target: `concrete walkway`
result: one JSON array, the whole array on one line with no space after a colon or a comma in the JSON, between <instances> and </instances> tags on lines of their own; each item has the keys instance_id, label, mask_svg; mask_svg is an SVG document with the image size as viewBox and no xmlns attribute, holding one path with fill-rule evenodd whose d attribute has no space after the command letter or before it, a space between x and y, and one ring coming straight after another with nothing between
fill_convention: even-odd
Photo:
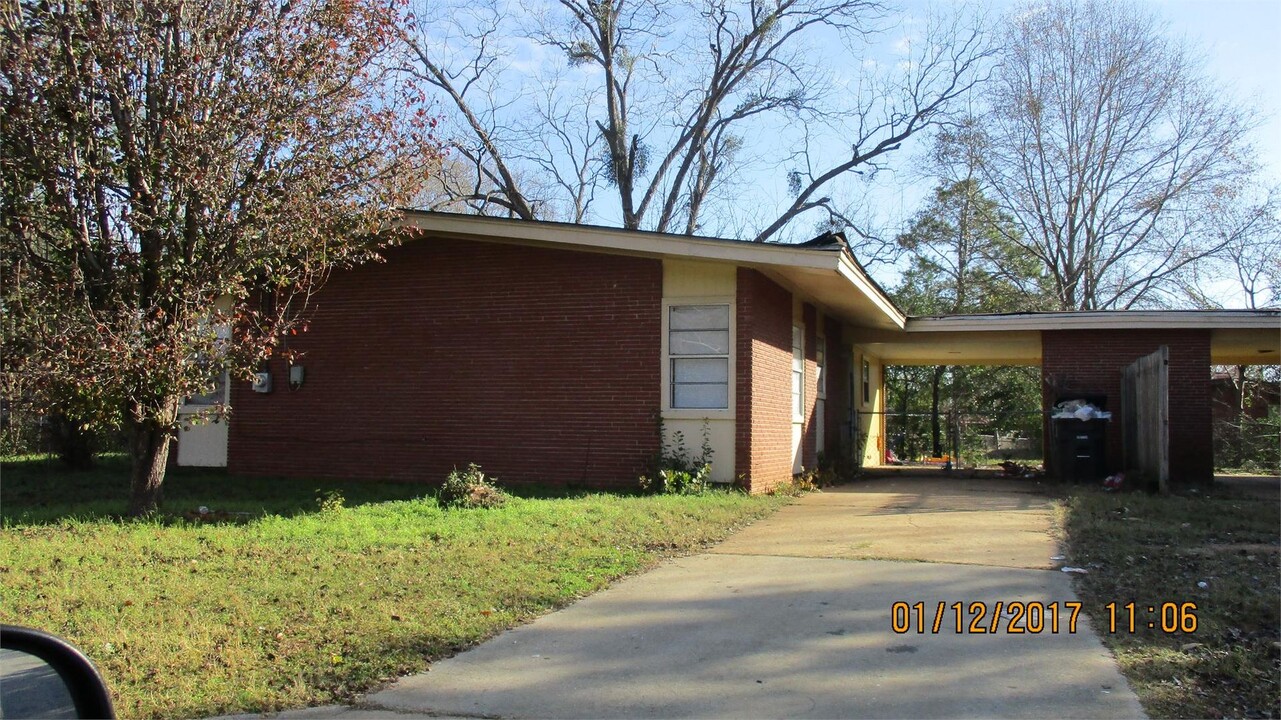
<instances>
[{"instance_id":1,"label":"concrete walkway","mask_svg":"<svg viewBox=\"0 0 1281 720\"><path fill-rule=\"evenodd\" d=\"M810 495L734 536L708 553L672 561L436 665L428 673L403 679L352 707L320 708L281 714L292 718L363 718L427 716L528 718L789 717L828 718L1045 717L1142 718L1140 706L1081 612L1073 626L1065 602L1076 600L1066 574L1055 571L1050 502L1032 482L903 478L858 483ZM1048 632L1009 634L1007 616L990 632L995 604L1013 601L1058 604L1058 634ZM894 633L891 610L895 602L925 603L924 628L913 613L907 633ZM971 630L971 603L983 603L985 618ZM962 632L956 632L955 601L966 606ZM937 634L933 626L940 602L944 607Z\"/></svg>"}]
</instances>

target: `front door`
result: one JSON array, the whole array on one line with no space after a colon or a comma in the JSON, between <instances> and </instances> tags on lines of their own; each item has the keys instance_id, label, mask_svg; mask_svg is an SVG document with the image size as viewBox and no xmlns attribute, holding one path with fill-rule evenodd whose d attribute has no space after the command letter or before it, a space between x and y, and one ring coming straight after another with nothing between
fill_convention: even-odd
<instances>
[{"instance_id":1,"label":"front door","mask_svg":"<svg viewBox=\"0 0 1281 720\"><path fill-rule=\"evenodd\" d=\"M181 466L222 467L227 466L228 425L225 419L214 420L204 419L198 424L188 422L184 423L184 428L178 435L177 464ZM179 411L180 415L189 417L203 412L207 413L213 405L227 403L228 378L225 372L216 389L208 395L189 398Z\"/></svg>"}]
</instances>

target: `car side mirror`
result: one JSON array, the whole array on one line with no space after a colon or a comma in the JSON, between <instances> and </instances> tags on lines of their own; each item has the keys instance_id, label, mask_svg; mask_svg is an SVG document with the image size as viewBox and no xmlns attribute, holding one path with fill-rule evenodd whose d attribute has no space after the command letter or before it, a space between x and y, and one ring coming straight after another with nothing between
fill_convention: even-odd
<instances>
[{"instance_id":1,"label":"car side mirror","mask_svg":"<svg viewBox=\"0 0 1281 720\"><path fill-rule=\"evenodd\" d=\"M0 718L102 718L114 720L115 715L106 683L92 662L77 648L61 638L42 631L12 625L0 625Z\"/></svg>"}]
</instances>

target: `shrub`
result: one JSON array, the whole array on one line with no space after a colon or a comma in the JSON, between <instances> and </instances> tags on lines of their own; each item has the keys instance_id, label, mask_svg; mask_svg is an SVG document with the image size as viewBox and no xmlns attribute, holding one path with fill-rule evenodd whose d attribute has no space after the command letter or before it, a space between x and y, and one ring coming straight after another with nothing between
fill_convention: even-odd
<instances>
[{"instance_id":1,"label":"shrub","mask_svg":"<svg viewBox=\"0 0 1281 720\"><path fill-rule=\"evenodd\" d=\"M648 493L689 495L702 493L709 488L710 480L712 450L710 440L710 429L706 419L703 424L703 439L700 458L692 458L685 446L683 434L678 431L673 434L671 444L665 441L660 451L651 463L650 470L639 478L639 485L642 491ZM660 424L660 437L664 433Z\"/></svg>"},{"instance_id":2,"label":"shrub","mask_svg":"<svg viewBox=\"0 0 1281 720\"><path fill-rule=\"evenodd\" d=\"M509 498L508 494L494 484L475 463L469 463L466 469L461 471L456 468L450 472L437 494L438 504L444 508L494 508L503 506Z\"/></svg>"},{"instance_id":3,"label":"shrub","mask_svg":"<svg viewBox=\"0 0 1281 720\"><path fill-rule=\"evenodd\" d=\"M330 513L335 512L344 508L346 500L341 491L336 489L331 489L326 491L317 490L317 504L318 508L321 513Z\"/></svg>"},{"instance_id":4,"label":"shrub","mask_svg":"<svg viewBox=\"0 0 1281 720\"><path fill-rule=\"evenodd\" d=\"M812 492L837 483L839 479L835 471L831 469L817 468L806 468L802 467L801 472L794 475L791 484L796 493Z\"/></svg>"},{"instance_id":5,"label":"shrub","mask_svg":"<svg viewBox=\"0 0 1281 720\"><path fill-rule=\"evenodd\" d=\"M692 470L688 469L667 468L658 470L652 478L648 475L640 477L640 486L643 491L660 494L679 494L683 495L700 494L707 490L710 482L709 478L711 469L710 463L704 463Z\"/></svg>"},{"instance_id":6,"label":"shrub","mask_svg":"<svg viewBox=\"0 0 1281 720\"><path fill-rule=\"evenodd\" d=\"M1274 474L1281 470L1281 410L1273 406L1266 417L1256 418L1244 414L1235 419L1216 419L1213 428L1213 450L1216 469L1268 474Z\"/></svg>"}]
</instances>

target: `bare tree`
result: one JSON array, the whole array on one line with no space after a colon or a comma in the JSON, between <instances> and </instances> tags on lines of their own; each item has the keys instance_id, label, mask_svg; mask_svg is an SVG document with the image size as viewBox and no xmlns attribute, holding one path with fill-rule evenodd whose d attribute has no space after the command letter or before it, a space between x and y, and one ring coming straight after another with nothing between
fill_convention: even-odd
<instances>
[{"instance_id":1,"label":"bare tree","mask_svg":"<svg viewBox=\"0 0 1281 720\"><path fill-rule=\"evenodd\" d=\"M744 158L774 156L774 166L787 174L792 192L786 202L747 235L760 242L773 238L792 220L814 209L848 225L829 190L838 178L867 169L941 118L951 101L977 83L988 50L978 30L958 22L933 24L892 81L863 77L851 92L836 92L827 60L816 48L853 56L884 23L887 9L873 0L704 0L691 6L655 0L561 0L529 11L495 6L416 23L405 36L414 60L406 69L436 87L452 106L460 133L455 140L488 187L473 200L499 204L518 218L541 217L530 189L541 174L569 208L581 208L572 198L590 196L604 183L612 187L618 221L624 227L691 233L700 231ZM536 77L511 72L521 41L555 54L542 60L576 74L583 113L541 112L543 139L517 134L511 112L531 107L515 98L538 97L535 106L556 109ZM779 147L777 133L761 146L748 145L752 133L780 126L804 126L799 148ZM835 155L808 148L811 126L846 149ZM593 172L580 150L599 147L600 172Z\"/></svg>"},{"instance_id":2,"label":"bare tree","mask_svg":"<svg viewBox=\"0 0 1281 720\"><path fill-rule=\"evenodd\" d=\"M1281 305L1281 187L1258 188L1244 185L1221 189L1207 208L1208 224L1216 242L1223 249L1216 256L1189 268L1182 278L1182 289L1197 307L1219 308L1242 304L1250 310Z\"/></svg>"},{"instance_id":3,"label":"bare tree","mask_svg":"<svg viewBox=\"0 0 1281 720\"><path fill-rule=\"evenodd\" d=\"M133 465L130 514L152 513L160 503L168 453L183 398L208 393L224 370L245 378L300 321L300 311L332 267L370 259L375 249L371 237L389 221L436 153L422 101L409 87L392 84L380 58L396 39L397 13L382 2L219 0L198 5L176 0L6 0L0 10L0 281L6 390L21 384L40 405L88 424L127 428Z\"/></svg>"},{"instance_id":4,"label":"bare tree","mask_svg":"<svg viewBox=\"0 0 1281 720\"><path fill-rule=\"evenodd\" d=\"M1245 185L1220 192L1208 210L1215 234L1225 248L1218 256L1191 268L1182 278L1182 289L1196 306L1206 308L1241 306L1250 309L1274 307L1281 303L1281 188ZM1267 438L1268 420L1250 417L1250 406L1258 399L1260 388L1277 377L1278 366L1236 365L1213 367L1213 373L1231 383L1232 394L1226 417L1215 419L1214 434L1216 445L1216 466L1240 467L1250 459L1251 448L1259 452L1259 431ZM1276 447L1276 427L1272 421L1270 445ZM1216 396L1215 403L1225 403L1224 399Z\"/></svg>"},{"instance_id":5,"label":"bare tree","mask_svg":"<svg viewBox=\"0 0 1281 720\"><path fill-rule=\"evenodd\" d=\"M561 83L557 73L541 84L540 92L533 100L534 112L529 122L521 124L522 134L512 150L512 157L535 169L536 175L550 186L544 193L547 203L555 203L554 198L562 198L561 206L554 215L574 223L582 223L587 220L606 166L601 156L603 138L592 125L591 114L596 103L596 94L589 89L575 96L566 97L561 91Z\"/></svg>"},{"instance_id":6,"label":"bare tree","mask_svg":"<svg viewBox=\"0 0 1281 720\"><path fill-rule=\"evenodd\" d=\"M1018 9L1008 21L1003 62L992 92L983 169L987 185L1019 223L1022 236L1015 239L1044 264L1060 309L1126 308L1158 300L1157 291L1185 268L1224 249L1224 240L1207 231L1205 205L1249 169L1245 140L1253 118L1226 99L1216 84L1208 81L1187 48L1163 30L1163 25L1148 11L1128 3L1052 0Z\"/></svg>"}]
</instances>

